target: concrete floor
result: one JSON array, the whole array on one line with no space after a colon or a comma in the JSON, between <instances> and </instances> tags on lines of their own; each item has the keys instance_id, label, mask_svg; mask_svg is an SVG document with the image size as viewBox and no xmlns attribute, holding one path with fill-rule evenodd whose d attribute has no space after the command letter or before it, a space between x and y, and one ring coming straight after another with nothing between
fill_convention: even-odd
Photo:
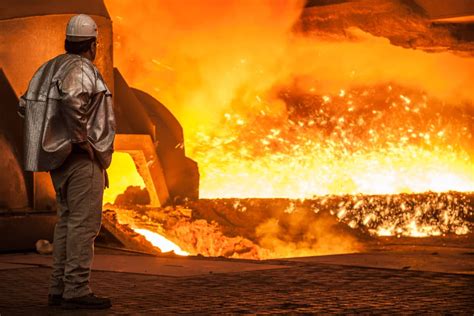
<instances>
[{"instance_id":1,"label":"concrete floor","mask_svg":"<svg viewBox=\"0 0 474 316\"><path fill-rule=\"evenodd\" d=\"M214 273L230 273L261 270L278 269L287 268L287 266L266 264L256 261L251 263L247 262L220 260L209 260L189 257L163 257L140 255L130 255L130 253L116 254L99 253L95 256L92 269L95 271L104 271L126 273L132 273L164 276L181 277L211 274ZM0 256L0 270L10 269L35 266L48 267L52 267L52 257L31 253L26 254L14 255L4 255Z\"/></svg>"},{"instance_id":2,"label":"concrete floor","mask_svg":"<svg viewBox=\"0 0 474 316\"><path fill-rule=\"evenodd\" d=\"M322 256L314 257L288 259L291 261L320 263L350 266L405 270L427 271L434 272L464 274L474 275L474 248L463 248L431 246L401 245L389 247L383 250L360 253Z\"/></svg>"},{"instance_id":3,"label":"concrete floor","mask_svg":"<svg viewBox=\"0 0 474 316\"><path fill-rule=\"evenodd\" d=\"M464 248L410 245L394 245L365 253L264 261L234 260L219 258L189 258L157 257L98 248L90 285L97 294L111 297L113 305L112 310L95 312L91 314L203 314L277 314L300 313L452 313L472 314L474 310L474 254L474 248ZM60 309L46 306L47 288L51 257L31 254L0 254L0 315L27 314L43 315L69 314Z\"/></svg>"}]
</instances>

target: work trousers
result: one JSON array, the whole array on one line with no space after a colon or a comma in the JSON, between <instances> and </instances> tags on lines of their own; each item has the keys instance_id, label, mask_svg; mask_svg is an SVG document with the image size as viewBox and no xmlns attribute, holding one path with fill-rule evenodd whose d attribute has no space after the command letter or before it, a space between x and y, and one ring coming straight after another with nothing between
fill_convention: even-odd
<instances>
[{"instance_id":1,"label":"work trousers","mask_svg":"<svg viewBox=\"0 0 474 316\"><path fill-rule=\"evenodd\" d=\"M62 166L50 172L57 197L58 209L58 220L54 232L53 271L51 277L49 293L55 295L61 295L66 299L83 296L92 293L89 284L91 266L94 254L94 241L99 232L101 225L103 192L104 188L104 171L98 162L90 159L89 155L78 153L72 153L67 159Z\"/></svg>"}]
</instances>

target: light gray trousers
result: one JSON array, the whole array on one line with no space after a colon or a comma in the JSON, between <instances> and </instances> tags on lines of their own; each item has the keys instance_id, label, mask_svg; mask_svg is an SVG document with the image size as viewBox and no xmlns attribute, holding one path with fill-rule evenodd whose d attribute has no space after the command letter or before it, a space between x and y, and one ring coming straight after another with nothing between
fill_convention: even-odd
<instances>
[{"instance_id":1,"label":"light gray trousers","mask_svg":"<svg viewBox=\"0 0 474 316\"><path fill-rule=\"evenodd\" d=\"M57 195L58 209L58 220L54 231L53 271L51 277L49 294L62 295L66 299L83 296L92 293L89 284L91 266L94 254L94 241L101 227L102 204L104 185L104 172L98 162L91 160L87 155L72 153L61 167L50 172L54 187Z\"/></svg>"}]
</instances>

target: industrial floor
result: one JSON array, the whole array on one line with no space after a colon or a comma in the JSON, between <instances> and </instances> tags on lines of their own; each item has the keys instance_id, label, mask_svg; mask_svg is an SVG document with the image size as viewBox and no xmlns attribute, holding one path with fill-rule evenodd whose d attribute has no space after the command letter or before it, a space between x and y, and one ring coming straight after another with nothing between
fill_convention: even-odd
<instances>
[{"instance_id":1,"label":"industrial floor","mask_svg":"<svg viewBox=\"0 0 474 316\"><path fill-rule=\"evenodd\" d=\"M101 248L97 249L92 275L91 285L96 294L110 297L114 303L112 309L104 311L82 311L72 312L46 306L48 277L50 273L51 257L31 253L25 254L0 254L0 315L46 315L145 314L150 315L193 314L251 314L374 313L378 314L397 313L443 313L472 315L474 311L474 248L465 248L430 246L398 245L363 253L265 261L233 260L220 258L153 256Z\"/></svg>"}]
</instances>

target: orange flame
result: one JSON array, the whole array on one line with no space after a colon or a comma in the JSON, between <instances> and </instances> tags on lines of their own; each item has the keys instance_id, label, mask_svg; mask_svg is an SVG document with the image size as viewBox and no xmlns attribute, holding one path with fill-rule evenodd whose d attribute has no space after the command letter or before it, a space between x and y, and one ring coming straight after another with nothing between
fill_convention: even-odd
<instances>
[{"instance_id":1,"label":"orange flame","mask_svg":"<svg viewBox=\"0 0 474 316\"><path fill-rule=\"evenodd\" d=\"M199 163L201 175L200 193L202 197L268 197L309 198L315 195L336 194L392 194L410 192L474 191L473 124L472 106L474 95L471 85L474 79L474 58L459 56L449 52L431 53L394 46L386 39L376 37L355 28L347 28L347 37L338 39L309 37L292 32L292 28L303 9L303 1L228 1L217 4L212 0L187 2L185 7L174 1L151 2L143 0L127 3L116 0L105 0L115 26L114 54L118 67L133 86L148 91L169 107L184 126L187 154ZM411 236L436 235L438 230L418 227L416 222L404 232ZM381 235L398 234L388 224L374 233Z\"/></svg>"}]
</instances>

